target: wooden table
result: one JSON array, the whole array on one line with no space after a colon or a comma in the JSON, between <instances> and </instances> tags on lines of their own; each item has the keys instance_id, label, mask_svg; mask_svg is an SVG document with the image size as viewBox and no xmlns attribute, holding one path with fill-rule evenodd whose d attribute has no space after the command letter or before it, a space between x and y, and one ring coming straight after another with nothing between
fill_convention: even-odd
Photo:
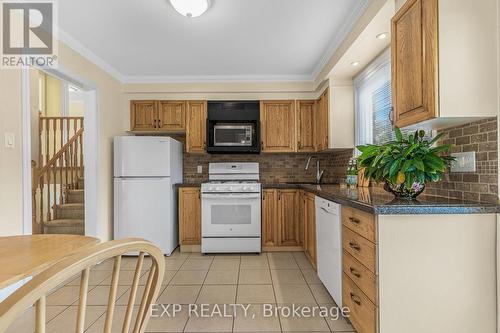
<instances>
[{"instance_id":1,"label":"wooden table","mask_svg":"<svg viewBox=\"0 0 500 333\"><path fill-rule=\"evenodd\" d=\"M48 235L39 235L0 237L0 289L4 288L25 278L36 275L59 260L80 250L99 243L97 238L75 235L46 234Z\"/></svg>"}]
</instances>

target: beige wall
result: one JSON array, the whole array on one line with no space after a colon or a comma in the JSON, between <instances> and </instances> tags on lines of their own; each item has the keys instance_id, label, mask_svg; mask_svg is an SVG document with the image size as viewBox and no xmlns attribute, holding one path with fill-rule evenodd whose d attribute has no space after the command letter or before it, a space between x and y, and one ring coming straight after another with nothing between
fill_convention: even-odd
<instances>
[{"instance_id":1,"label":"beige wall","mask_svg":"<svg viewBox=\"0 0 500 333\"><path fill-rule=\"evenodd\" d=\"M123 117L129 112L123 110L123 95L122 84L93 64L65 45L60 42L59 49L59 64L64 70L96 85L98 89L99 103L100 143L100 176L99 191L101 196L98 222L101 227L103 240L111 239L112 235L112 137L124 133L128 125L128 116ZM22 233L22 116L21 93L21 75L19 70L0 70L0 182L1 186L0 195L0 236L18 234ZM14 132L16 137L16 146L12 149L5 148L3 137L6 132Z\"/></svg>"},{"instance_id":2,"label":"beige wall","mask_svg":"<svg viewBox=\"0 0 500 333\"><path fill-rule=\"evenodd\" d=\"M60 80L49 75L45 75L45 109L44 107L45 112L45 116L51 116L58 117L62 115L62 108L61 110L62 102L62 93L61 88L62 90L62 85Z\"/></svg>"},{"instance_id":3,"label":"beige wall","mask_svg":"<svg viewBox=\"0 0 500 333\"><path fill-rule=\"evenodd\" d=\"M0 168L0 236L22 234L22 140L21 85L21 74L20 70L0 70ZM4 135L7 131L15 134L15 148L5 148L4 141Z\"/></svg>"}]
</instances>

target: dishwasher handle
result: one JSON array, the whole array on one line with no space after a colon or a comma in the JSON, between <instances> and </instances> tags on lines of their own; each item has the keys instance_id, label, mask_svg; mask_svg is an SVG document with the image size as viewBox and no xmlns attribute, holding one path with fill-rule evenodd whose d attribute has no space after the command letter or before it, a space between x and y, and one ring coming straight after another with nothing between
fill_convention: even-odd
<instances>
[{"instance_id":1,"label":"dishwasher handle","mask_svg":"<svg viewBox=\"0 0 500 333\"><path fill-rule=\"evenodd\" d=\"M316 196L315 203L317 208L321 209L321 210L330 215L334 215L336 216L340 215L339 213L340 209L340 205L336 203L332 202Z\"/></svg>"}]
</instances>

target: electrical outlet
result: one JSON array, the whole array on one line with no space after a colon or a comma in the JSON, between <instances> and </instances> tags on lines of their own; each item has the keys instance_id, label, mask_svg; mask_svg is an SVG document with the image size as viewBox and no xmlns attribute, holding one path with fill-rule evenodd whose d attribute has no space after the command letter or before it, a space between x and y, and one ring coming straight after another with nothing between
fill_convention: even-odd
<instances>
[{"instance_id":1,"label":"electrical outlet","mask_svg":"<svg viewBox=\"0 0 500 333\"><path fill-rule=\"evenodd\" d=\"M14 148L15 144L15 137L14 133L7 132L9 133L5 133L5 147L8 148Z\"/></svg>"},{"instance_id":2,"label":"electrical outlet","mask_svg":"<svg viewBox=\"0 0 500 333\"><path fill-rule=\"evenodd\" d=\"M200 174L203 172L203 166L199 165L197 167L197 173Z\"/></svg>"},{"instance_id":3,"label":"electrical outlet","mask_svg":"<svg viewBox=\"0 0 500 333\"><path fill-rule=\"evenodd\" d=\"M473 152L453 153L452 152L451 156L455 157L456 161L452 162L451 168L451 172L476 172L476 158L474 150Z\"/></svg>"}]
</instances>

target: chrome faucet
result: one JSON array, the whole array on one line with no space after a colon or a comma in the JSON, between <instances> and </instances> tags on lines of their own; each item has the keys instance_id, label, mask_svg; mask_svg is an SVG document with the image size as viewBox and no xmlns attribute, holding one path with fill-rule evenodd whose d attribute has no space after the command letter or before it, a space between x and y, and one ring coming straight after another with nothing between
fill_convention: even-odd
<instances>
[{"instance_id":1,"label":"chrome faucet","mask_svg":"<svg viewBox=\"0 0 500 333\"><path fill-rule=\"evenodd\" d=\"M318 157L314 155L313 155L308 158L305 168L305 170L308 170L310 165L311 160L314 158L316 158L316 183L320 183L323 176L325 170L321 170L320 172L320 161Z\"/></svg>"}]
</instances>

